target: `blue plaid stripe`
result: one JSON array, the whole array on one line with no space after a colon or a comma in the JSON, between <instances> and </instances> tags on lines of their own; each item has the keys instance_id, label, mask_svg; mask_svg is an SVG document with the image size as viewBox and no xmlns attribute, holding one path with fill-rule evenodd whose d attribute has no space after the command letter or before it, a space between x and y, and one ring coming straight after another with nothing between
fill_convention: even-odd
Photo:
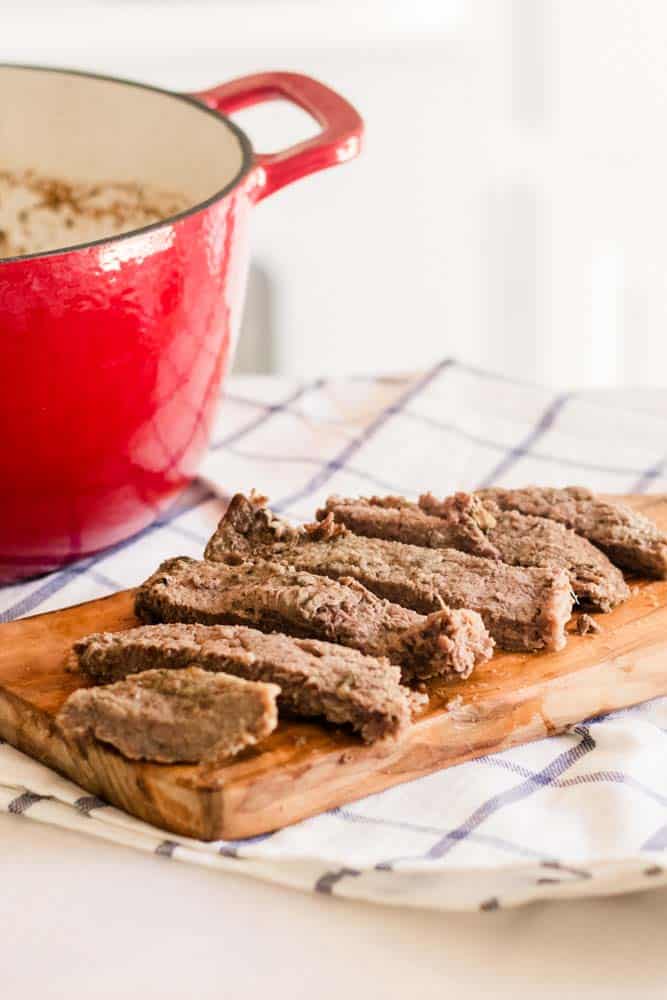
<instances>
[{"instance_id":1,"label":"blue plaid stripe","mask_svg":"<svg viewBox=\"0 0 667 1000\"><path fill-rule=\"evenodd\" d=\"M38 794L31 791L27 791L14 798L8 805L7 810L10 814L17 815L23 815L35 804L44 800L48 800L50 796Z\"/></svg>"},{"instance_id":2,"label":"blue plaid stripe","mask_svg":"<svg viewBox=\"0 0 667 1000\"><path fill-rule=\"evenodd\" d=\"M493 796L480 804L463 822L440 837L435 842L422 856L426 860L440 859L450 852L458 843L467 839L487 820L498 811L532 795L547 786L553 785L557 778L595 748L595 741L586 727L580 726L572 730L580 737L577 743L560 754L539 772L530 773L523 782ZM395 858L380 862L377 867L388 870L405 858Z\"/></svg>"},{"instance_id":3,"label":"blue plaid stripe","mask_svg":"<svg viewBox=\"0 0 667 1000\"><path fill-rule=\"evenodd\" d=\"M418 379L383 379L376 382L396 389L394 398L370 419L365 428L330 458L302 457L261 451L262 428L269 428L275 415L292 415L295 421L305 419L297 405L308 395L325 394L332 383L323 379L310 380L291 388L279 402L264 403L232 391L227 397L257 412L237 430L216 440L213 446L223 457L221 472L224 481L224 454L229 454L253 468L252 479L232 486L246 489L257 484L270 491L272 469L293 465L297 479L309 466L315 470L294 489L280 496L273 506L285 512L312 498L339 473L359 482L359 491L399 492L413 497L425 484L406 481L394 473L394 462L383 468L373 468L357 460L364 452L364 446L381 436L391 444L393 420L428 424L436 434L440 430L450 442L442 455L445 462L453 433L464 448L482 448L497 451L499 458L480 480L484 486L509 473L522 458L548 467L612 476L619 481L618 488L644 490L665 474L665 462L662 456L642 467L625 462L581 461L572 450L560 456L536 447L546 432L556 427L566 402L579 399L578 395L560 395L550 401L540 417L513 446L494 438L493 434L483 435L471 434L459 420L443 420L415 412L414 406L425 393L441 393L447 398L446 374L459 372L477 380L506 387L503 392L524 391L524 383L445 360ZM13 589L19 594L0 611L0 622L38 611L47 601L53 607L53 599L74 582L88 579L106 592L121 586L100 564L109 557L125 550L131 555L163 529L198 546L203 545L209 533L209 524L200 530L180 522L182 516L215 497L214 492L203 487L194 487L157 521L136 536L109 550L67 567L41 581ZM250 437L257 440L257 450L241 446ZM354 385L375 384L373 378L359 378ZM607 419L604 405L600 405L603 422ZM337 421L333 416L328 422L332 427Z\"/></svg>"},{"instance_id":4,"label":"blue plaid stripe","mask_svg":"<svg viewBox=\"0 0 667 1000\"><path fill-rule=\"evenodd\" d=\"M667 464L667 457L644 471L632 488L632 492L639 493L643 493L648 492L655 481L664 475Z\"/></svg>"},{"instance_id":5,"label":"blue plaid stripe","mask_svg":"<svg viewBox=\"0 0 667 1000\"><path fill-rule=\"evenodd\" d=\"M518 460L529 452L532 447L547 430L554 425L557 417L568 399L567 395L560 395L551 403L537 423L521 441L495 466L489 472L479 484L480 488L488 487L500 481Z\"/></svg>"},{"instance_id":6,"label":"blue plaid stripe","mask_svg":"<svg viewBox=\"0 0 667 1000\"><path fill-rule=\"evenodd\" d=\"M649 837L642 846L642 850L647 851L662 851L667 849L667 823L659 828L656 832Z\"/></svg>"},{"instance_id":7,"label":"blue plaid stripe","mask_svg":"<svg viewBox=\"0 0 667 1000\"><path fill-rule=\"evenodd\" d=\"M281 512L288 510L298 501L311 497L315 492L323 487L336 472L346 468L349 461L370 439L383 429L391 418L400 414L402 410L414 398L422 392L444 371L451 365L451 361L445 360L419 379L402 394L397 401L393 402L384 408L379 413L358 436L345 446L335 457L324 464L321 470L300 489L273 504L276 511Z\"/></svg>"},{"instance_id":8,"label":"blue plaid stripe","mask_svg":"<svg viewBox=\"0 0 667 1000\"><path fill-rule=\"evenodd\" d=\"M326 384L324 379L317 379L305 383L292 392L280 403L262 406L260 413L238 430L211 443L211 449L215 451L224 448L228 448L232 446L238 441L246 437L253 432L259 429L277 414L287 411L292 405L300 400L310 391L314 391ZM232 395L233 400L239 398Z\"/></svg>"}]
</instances>

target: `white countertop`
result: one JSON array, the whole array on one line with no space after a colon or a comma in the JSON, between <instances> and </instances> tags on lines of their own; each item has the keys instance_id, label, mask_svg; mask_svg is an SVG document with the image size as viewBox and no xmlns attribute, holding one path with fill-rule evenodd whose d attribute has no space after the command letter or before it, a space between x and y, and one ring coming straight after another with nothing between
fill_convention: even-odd
<instances>
[{"instance_id":1,"label":"white countertop","mask_svg":"<svg viewBox=\"0 0 667 1000\"><path fill-rule=\"evenodd\" d=\"M269 997L274 1000L308 996L322 1000L364 997L438 999L465 991L466 997L525 998L664 997L667 974L664 934L667 918L667 889L608 899L534 905L509 911L484 914L443 914L385 908L306 894L156 858L38 824L24 817L0 816L0 952L4 995L16 1000L35 997L66 997L70 1000L173 998Z\"/></svg>"}]
</instances>

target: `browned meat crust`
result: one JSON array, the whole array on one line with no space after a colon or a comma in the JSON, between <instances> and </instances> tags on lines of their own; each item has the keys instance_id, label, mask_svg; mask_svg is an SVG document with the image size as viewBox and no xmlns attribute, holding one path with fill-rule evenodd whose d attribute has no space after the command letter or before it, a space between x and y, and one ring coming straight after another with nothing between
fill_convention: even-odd
<instances>
[{"instance_id":1,"label":"browned meat crust","mask_svg":"<svg viewBox=\"0 0 667 1000\"><path fill-rule=\"evenodd\" d=\"M404 498L392 496L351 499L335 496L329 497L324 507L317 511L316 516L321 522L331 513L337 522L343 524L356 534L368 537L395 541L432 548L452 548L487 558L500 559L499 552L488 537L488 530L495 523L481 502L469 501L464 507L456 502L466 494L455 494L447 510L447 516L437 516Z\"/></svg>"},{"instance_id":2,"label":"browned meat crust","mask_svg":"<svg viewBox=\"0 0 667 1000\"><path fill-rule=\"evenodd\" d=\"M443 606L471 609L478 612L498 645L512 650L559 649L565 644L565 625L570 616L573 599L567 574L563 571L516 567L449 549L431 549L397 542L354 535L328 515L322 522L300 529L284 528L274 515L255 500L236 494L206 550L206 558L216 561L237 562L253 555L287 563L305 571L334 578L353 577L379 596L427 615Z\"/></svg>"},{"instance_id":3,"label":"browned meat crust","mask_svg":"<svg viewBox=\"0 0 667 1000\"><path fill-rule=\"evenodd\" d=\"M523 489L504 490L495 488L479 491L477 497L493 500L502 510L515 510L524 514L549 518L570 528L600 548L614 564L630 572L657 578L667 578L667 537L647 518L620 503L613 503L600 499L588 490L580 487L569 487L564 489L528 487Z\"/></svg>"},{"instance_id":4,"label":"browned meat crust","mask_svg":"<svg viewBox=\"0 0 667 1000\"><path fill-rule=\"evenodd\" d=\"M107 686L80 689L69 697L58 716L59 725L71 738L94 737L112 745L129 759L145 759L163 763L217 761L232 756L262 740L276 728L278 718L276 700L280 690L277 685L248 681L221 673L215 674L196 668L178 670L156 669L137 674Z\"/></svg>"},{"instance_id":5,"label":"browned meat crust","mask_svg":"<svg viewBox=\"0 0 667 1000\"><path fill-rule=\"evenodd\" d=\"M278 685L281 690L278 705L298 715L309 717L322 716L335 724L350 724L368 742L401 735L410 723L412 711L428 700L400 685L400 669L386 660L362 655L358 651L316 640L298 639L279 634L268 635L243 626L170 624L137 627L124 632L95 634L78 641L74 647L81 672L102 684L153 668L177 669L190 666Z\"/></svg>"},{"instance_id":6,"label":"browned meat crust","mask_svg":"<svg viewBox=\"0 0 667 1000\"><path fill-rule=\"evenodd\" d=\"M400 665L403 681L421 680L435 676L469 676L475 666L492 656L493 644L479 615L472 611L444 609L427 617L378 597L352 578L343 578L339 581L301 571L286 564L256 561L234 566L182 558L168 560L138 589L135 608L138 617L145 622L187 622L207 624L237 624L339 643L373 656L383 656Z\"/></svg>"},{"instance_id":7,"label":"browned meat crust","mask_svg":"<svg viewBox=\"0 0 667 1000\"><path fill-rule=\"evenodd\" d=\"M491 539L498 549L504 562L512 565L539 566L546 568L562 568L568 573L574 593L582 606L607 613L630 597L629 589L620 570L611 563L607 556L584 538L562 525L541 517L534 517L512 511L498 512L496 526L490 533Z\"/></svg>"},{"instance_id":8,"label":"browned meat crust","mask_svg":"<svg viewBox=\"0 0 667 1000\"><path fill-rule=\"evenodd\" d=\"M435 548L450 547L481 556L498 559L510 565L558 570L563 569L568 573L574 592L580 604L607 612L629 597L629 591L621 573L598 548L561 524L547 519L503 511L491 501L484 502L470 494L458 493L441 501L429 494L423 495L417 504L393 497L352 500L331 497L317 515L321 519L329 513L357 534L400 541ZM401 506L391 507L395 501Z\"/></svg>"},{"instance_id":9,"label":"browned meat crust","mask_svg":"<svg viewBox=\"0 0 667 1000\"><path fill-rule=\"evenodd\" d=\"M601 632L601 626L588 614L582 614L577 618L576 627L577 633L582 636L587 635L597 634Z\"/></svg>"}]
</instances>

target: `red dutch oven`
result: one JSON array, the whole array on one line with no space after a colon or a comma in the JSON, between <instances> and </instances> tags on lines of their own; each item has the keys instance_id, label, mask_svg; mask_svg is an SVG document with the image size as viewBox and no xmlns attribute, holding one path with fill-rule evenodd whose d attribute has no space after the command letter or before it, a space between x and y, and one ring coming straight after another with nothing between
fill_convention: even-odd
<instances>
[{"instance_id":1,"label":"red dutch oven","mask_svg":"<svg viewBox=\"0 0 667 1000\"><path fill-rule=\"evenodd\" d=\"M186 194L191 208L161 222L117 236L38 254L0 259L0 424L2 447L0 490L0 582L38 574L116 543L145 527L193 477L207 444L220 384L228 369L240 321L248 261L248 217L254 204L299 177L350 159L358 153L363 121L345 100L314 79L291 73L264 73L240 79L188 96L111 78L44 68L1 66L0 144L4 167L37 170L43 175L92 181L132 181ZM224 114L271 98L285 98L309 112L323 128L316 137L274 155L255 154L246 135Z\"/></svg>"}]
</instances>

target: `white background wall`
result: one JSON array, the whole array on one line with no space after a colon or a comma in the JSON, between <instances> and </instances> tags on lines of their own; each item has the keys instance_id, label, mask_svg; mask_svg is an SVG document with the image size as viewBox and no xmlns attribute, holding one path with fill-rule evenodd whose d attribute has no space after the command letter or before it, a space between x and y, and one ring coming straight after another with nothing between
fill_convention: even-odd
<instances>
[{"instance_id":1,"label":"white background wall","mask_svg":"<svg viewBox=\"0 0 667 1000\"><path fill-rule=\"evenodd\" d=\"M302 181L259 206L255 218L255 254L241 365L300 373L386 371L418 367L449 354L496 370L557 385L662 384L666 383L667 143L663 137L667 106L667 4L633 0L420 0L352 4L346 0L107 4L90 0L75 7L3 6L0 59L66 65L125 75L179 89L194 89L258 69L283 68L312 73L336 87L357 105L368 123L366 150L358 163ZM300 114L274 105L240 115L260 149L276 148L304 135L312 126Z\"/></svg>"}]
</instances>

